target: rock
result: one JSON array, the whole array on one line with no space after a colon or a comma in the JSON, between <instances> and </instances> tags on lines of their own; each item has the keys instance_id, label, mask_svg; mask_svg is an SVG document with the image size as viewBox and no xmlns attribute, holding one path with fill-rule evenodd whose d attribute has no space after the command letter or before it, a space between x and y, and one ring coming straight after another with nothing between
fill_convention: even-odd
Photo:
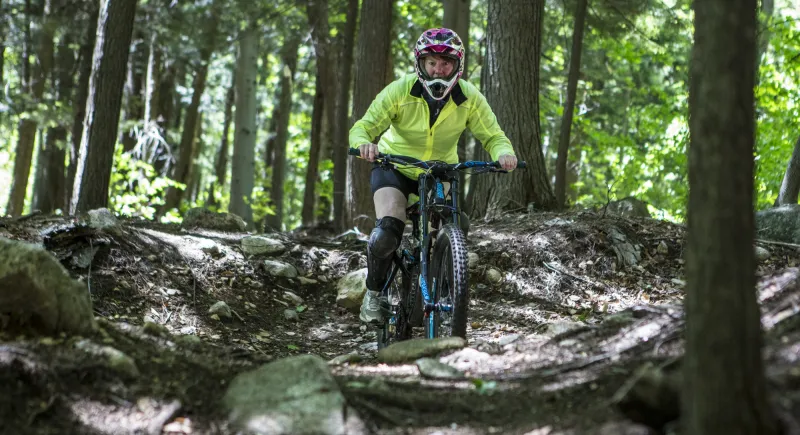
<instances>
[{"instance_id":1,"label":"rock","mask_svg":"<svg viewBox=\"0 0 800 435\"><path fill-rule=\"evenodd\" d=\"M88 340L81 340L75 343L75 347L96 356L104 358L108 367L119 374L129 378L135 378L139 376L139 372L135 362L131 357L119 350L109 346L100 346Z\"/></svg>"},{"instance_id":2,"label":"rock","mask_svg":"<svg viewBox=\"0 0 800 435\"><path fill-rule=\"evenodd\" d=\"M81 269L85 269L89 267L93 261L95 254L99 251L99 246L85 246L74 251L71 257L71 261L74 266Z\"/></svg>"},{"instance_id":3,"label":"rock","mask_svg":"<svg viewBox=\"0 0 800 435\"><path fill-rule=\"evenodd\" d=\"M651 217L647 203L634 197L628 197L609 203L606 211L611 214L628 217Z\"/></svg>"},{"instance_id":4,"label":"rock","mask_svg":"<svg viewBox=\"0 0 800 435\"><path fill-rule=\"evenodd\" d=\"M613 250L617 257L617 263L621 268L626 267L635 267L641 259L641 250L642 246L634 241L630 240L625 233L617 228L612 226L608 229L607 234Z\"/></svg>"},{"instance_id":5,"label":"rock","mask_svg":"<svg viewBox=\"0 0 800 435\"><path fill-rule=\"evenodd\" d=\"M659 429L668 423L677 419L680 411L680 397L681 371L676 363L668 367L657 367L651 362L647 362L636 370L633 375L612 397L611 402L627 417L635 422L645 424L653 428Z\"/></svg>"},{"instance_id":6,"label":"rock","mask_svg":"<svg viewBox=\"0 0 800 435\"><path fill-rule=\"evenodd\" d=\"M304 301L303 298L290 291L284 291L283 295L283 299L290 301L290 303L296 306L298 305L302 305Z\"/></svg>"},{"instance_id":7,"label":"rock","mask_svg":"<svg viewBox=\"0 0 800 435\"><path fill-rule=\"evenodd\" d=\"M521 337L520 334L509 334L507 335L503 335L498 341L499 346L504 346L512 343L516 341Z\"/></svg>"},{"instance_id":8,"label":"rock","mask_svg":"<svg viewBox=\"0 0 800 435\"><path fill-rule=\"evenodd\" d=\"M504 280L500 271L494 268L488 268L486 272L486 277L487 281L493 284L498 284L500 283Z\"/></svg>"},{"instance_id":9,"label":"rock","mask_svg":"<svg viewBox=\"0 0 800 435\"><path fill-rule=\"evenodd\" d=\"M174 340L177 344L188 347L191 347L199 344L203 341L196 335L191 334L189 335L180 335L175 337Z\"/></svg>"},{"instance_id":10,"label":"rock","mask_svg":"<svg viewBox=\"0 0 800 435\"><path fill-rule=\"evenodd\" d=\"M559 322L548 323L544 334L548 336L553 337L558 336L570 332L585 328L587 327L583 324L575 322L563 321L557 321Z\"/></svg>"},{"instance_id":11,"label":"rock","mask_svg":"<svg viewBox=\"0 0 800 435\"><path fill-rule=\"evenodd\" d=\"M488 361L491 357L490 353L471 348L465 348L440 358L440 361L459 369L463 370L477 363Z\"/></svg>"},{"instance_id":12,"label":"rock","mask_svg":"<svg viewBox=\"0 0 800 435\"><path fill-rule=\"evenodd\" d=\"M152 322L147 322L143 325L142 329L144 333L152 336L159 337L163 337L169 335L169 331L165 326L158 323Z\"/></svg>"},{"instance_id":13,"label":"rock","mask_svg":"<svg viewBox=\"0 0 800 435\"><path fill-rule=\"evenodd\" d=\"M298 321L300 320L299 315L295 309L285 309L283 313L286 320L293 321Z\"/></svg>"},{"instance_id":14,"label":"rock","mask_svg":"<svg viewBox=\"0 0 800 435\"><path fill-rule=\"evenodd\" d=\"M234 214L228 213L216 213L203 208L198 207L187 210L180 228L186 229L199 228L222 231L233 232L243 232L246 228L246 223L242 218Z\"/></svg>"},{"instance_id":15,"label":"rock","mask_svg":"<svg viewBox=\"0 0 800 435\"><path fill-rule=\"evenodd\" d=\"M479 258L478 254L473 252L469 252L468 255L468 268L471 269L475 268L478 264Z\"/></svg>"},{"instance_id":16,"label":"rock","mask_svg":"<svg viewBox=\"0 0 800 435\"><path fill-rule=\"evenodd\" d=\"M213 316L216 315L219 317L228 319L232 318L232 313L230 308L226 302L222 301L218 301L210 307L207 313Z\"/></svg>"},{"instance_id":17,"label":"rock","mask_svg":"<svg viewBox=\"0 0 800 435\"><path fill-rule=\"evenodd\" d=\"M55 335L62 332L72 335L89 335L96 327L88 290L85 284L72 279L57 259L44 249L36 245L15 241L0 237L0 304L4 318L0 325L0 329L7 329L16 332L32 332L48 335Z\"/></svg>"},{"instance_id":18,"label":"rock","mask_svg":"<svg viewBox=\"0 0 800 435\"><path fill-rule=\"evenodd\" d=\"M309 278L300 276L297 278L301 285L308 285L317 284L319 281Z\"/></svg>"},{"instance_id":19,"label":"rock","mask_svg":"<svg viewBox=\"0 0 800 435\"><path fill-rule=\"evenodd\" d=\"M351 363L355 363L359 362L363 359L359 353L355 351L346 354L340 355L328 361L328 364L333 365L339 365Z\"/></svg>"},{"instance_id":20,"label":"rock","mask_svg":"<svg viewBox=\"0 0 800 435\"><path fill-rule=\"evenodd\" d=\"M298 275L298 271L293 265L281 262L269 260L264 260L263 264L265 268L266 272L273 276L276 276L290 278L296 278Z\"/></svg>"},{"instance_id":21,"label":"rock","mask_svg":"<svg viewBox=\"0 0 800 435\"><path fill-rule=\"evenodd\" d=\"M367 268L363 268L349 273L340 279L336 284L337 292L336 304L348 310L353 313L358 313L366 290L366 286L365 282L367 273Z\"/></svg>"},{"instance_id":22,"label":"rock","mask_svg":"<svg viewBox=\"0 0 800 435\"><path fill-rule=\"evenodd\" d=\"M459 379L464 378L464 374L459 370L447 364L445 364L436 359L430 358L421 358L415 362L422 376L438 379Z\"/></svg>"},{"instance_id":23,"label":"rock","mask_svg":"<svg viewBox=\"0 0 800 435\"><path fill-rule=\"evenodd\" d=\"M263 254L270 255L277 255L283 253L286 248L283 243L277 240L261 236L252 236L242 237L241 244L243 252L248 255L259 255Z\"/></svg>"},{"instance_id":24,"label":"rock","mask_svg":"<svg viewBox=\"0 0 800 435\"><path fill-rule=\"evenodd\" d=\"M770 258L771 254L770 251L760 246L755 246L754 251L755 249L755 256L757 260L757 261L761 262L766 260Z\"/></svg>"},{"instance_id":25,"label":"rock","mask_svg":"<svg viewBox=\"0 0 800 435\"><path fill-rule=\"evenodd\" d=\"M229 419L242 434L338 434L367 432L353 427L364 427L353 409L349 408L325 361L315 355L301 355L283 359L264 365L257 369L238 375L230 384L222 400L223 405L229 414Z\"/></svg>"},{"instance_id":26,"label":"rock","mask_svg":"<svg viewBox=\"0 0 800 435\"><path fill-rule=\"evenodd\" d=\"M439 337L441 338L429 339L420 338L407 340L395 343L378 351L377 357L378 361L391 364L408 362L429 356L434 356L442 352L449 350L461 349L466 346L466 340L460 337Z\"/></svg>"},{"instance_id":27,"label":"rock","mask_svg":"<svg viewBox=\"0 0 800 435\"><path fill-rule=\"evenodd\" d=\"M87 222L90 227L112 233L118 233L120 230L119 222L112 212L106 208L100 208L98 209L90 210L86 215Z\"/></svg>"},{"instance_id":28,"label":"rock","mask_svg":"<svg viewBox=\"0 0 800 435\"><path fill-rule=\"evenodd\" d=\"M788 204L759 211L755 213L756 234L756 238L796 244L800 244L800 205L796 204Z\"/></svg>"},{"instance_id":29,"label":"rock","mask_svg":"<svg viewBox=\"0 0 800 435\"><path fill-rule=\"evenodd\" d=\"M656 251L658 254L665 255L669 253L669 249L666 243L662 240L657 246Z\"/></svg>"}]
</instances>

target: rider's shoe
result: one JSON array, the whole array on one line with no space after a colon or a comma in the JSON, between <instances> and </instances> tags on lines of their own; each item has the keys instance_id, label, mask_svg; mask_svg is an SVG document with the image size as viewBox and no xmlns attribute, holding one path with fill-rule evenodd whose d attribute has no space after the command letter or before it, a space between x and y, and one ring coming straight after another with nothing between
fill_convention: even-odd
<instances>
[{"instance_id":1,"label":"rider's shoe","mask_svg":"<svg viewBox=\"0 0 800 435\"><path fill-rule=\"evenodd\" d=\"M390 306L386 297L380 295L379 291L370 291L368 290L364 296L360 310L360 314L359 318L361 322L381 325L390 311Z\"/></svg>"}]
</instances>

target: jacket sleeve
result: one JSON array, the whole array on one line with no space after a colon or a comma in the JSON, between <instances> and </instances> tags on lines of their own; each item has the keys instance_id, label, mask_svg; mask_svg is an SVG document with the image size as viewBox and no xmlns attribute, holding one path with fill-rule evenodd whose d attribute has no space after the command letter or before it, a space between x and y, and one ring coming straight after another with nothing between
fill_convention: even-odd
<instances>
[{"instance_id":1,"label":"jacket sleeve","mask_svg":"<svg viewBox=\"0 0 800 435\"><path fill-rule=\"evenodd\" d=\"M475 92L474 96L475 102L468 119L467 126L475 137L478 139L494 161L498 160L500 156L505 154L516 155L509 139L499 125L495 116L484 95L479 92Z\"/></svg>"},{"instance_id":2,"label":"jacket sleeve","mask_svg":"<svg viewBox=\"0 0 800 435\"><path fill-rule=\"evenodd\" d=\"M397 114L397 92L398 82L394 82L385 87L375 98L362 118L353 124L349 132L349 147L356 148L363 144L370 143L387 129Z\"/></svg>"}]
</instances>

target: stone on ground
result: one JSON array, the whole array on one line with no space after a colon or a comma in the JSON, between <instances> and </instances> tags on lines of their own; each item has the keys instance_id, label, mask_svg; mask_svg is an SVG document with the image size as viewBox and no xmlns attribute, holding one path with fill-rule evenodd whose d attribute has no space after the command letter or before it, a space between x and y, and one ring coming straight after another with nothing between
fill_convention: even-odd
<instances>
[{"instance_id":1,"label":"stone on ground","mask_svg":"<svg viewBox=\"0 0 800 435\"><path fill-rule=\"evenodd\" d=\"M199 228L222 231L233 232L243 232L246 228L246 224L242 218L234 214L226 213L216 213L203 208L198 207L187 210L182 222L181 227L185 229Z\"/></svg>"},{"instance_id":2,"label":"stone on ground","mask_svg":"<svg viewBox=\"0 0 800 435\"><path fill-rule=\"evenodd\" d=\"M420 374L426 377L437 379L459 379L464 378L464 374L460 370L433 358L421 358L416 361L416 364L420 372Z\"/></svg>"},{"instance_id":3,"label":"stone on ground","mask_svg":"<svg viewBox=\"0 0 800 435\"><path fill-rule=\"evenodd\" d=\"M358 313L364 296L367 290L365 282L367 273L367 268L363 268L349 273L340 279L336 285L337 291L337 296L336 301L338 305L354 313Z\"/></svg>"},{"instance_id":4,"label":"stone on ground","mask_svg":"<svg viewBox=\"0 0 800 435\"><path fill-rule=\"evenodd\" d=\"M263 264L266 272L273 276L283 277L288 278L296 278L298 275L298 271L293 265L282 262L270 260L264 260Z\"/></svg>"},{"instance_id":5,"label":"stone on ground","mask_svg":"<svg viewBox=\"0 0 800 435\"><path fill-rule=\"evenodd\" d=\"M230 384L223 398L223 404L228 412L230 420L242 434L342 434L367 432L353 410L348 408L346 402L324 360L315 355L301 355L283 359L264 365L257 369L238 375Z\"/></svg>"},{"instance_id":6,"label":"stone on ground","mask_svg":"<svg viewBox=\"0 0 800 435\"><path fill-rule=\"evenodd\" d=\"M800 244L800 205L796 204L788 204L764 210L759 211L755 213L756 233L756 238L789 243Z\"/></svg>"},{"instance_id":7,"label":"stone on ground","mask_svg":"<svg viewBox=\"0 0 800 435\"><path fill-rule=\"evenodd\" d=\"M390 364L409 362L425 357L434 356L445 351L462 349L467 345L466 340L460 337L439 337L441 338L429 339L421 338L402 341L391 345L380 350L377 355L378 361Z\"/></svg>"},{"instance_id":8,"label":"stone on ground","mask_svg":"<svg viewBox=\"0 0 800 435\"><path fill-rule=\"evenodd\" d=\"M85 284L71 278L65 268L46 250L36 245L15 241L0 237L0 321L0 328L6 328L10 330L37 332L48 336L62 332L69 334L87 334L94 330L95 324L88 288Z\"/></svg>"},{"instance_id":9,"label":"stone on ground","mask_svg":"<svg viewBox=\"0 0 800 435\"><path fill-rule=\"evenodd\" d=\"M248 255L277 255L283 253L286 249L285 245L278 240L266 237L253 235L245 237L241 240L241 244L243 252Z\"/></svg>"}]
</instances>

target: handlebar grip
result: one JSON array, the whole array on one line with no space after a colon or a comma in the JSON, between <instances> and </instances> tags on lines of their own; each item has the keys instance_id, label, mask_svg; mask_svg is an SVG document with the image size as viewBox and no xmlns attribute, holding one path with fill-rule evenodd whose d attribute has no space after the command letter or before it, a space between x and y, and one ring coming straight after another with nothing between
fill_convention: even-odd
<instances>
[{"instance_id":1,"label":"handlebar grip","mask_svg":"<svg viewBox=\"0 0 800 435\"><path fill-rule=\"evenodd\" d=\"M349 155L354 156L360 156L361 154L360 149L354 148L349 148L348 153Z\"/></svg>"},{"instance_id":2,"label":"handlebar grip","mask_svg":"<svg viewBox=\"0 0 800 435\"><path fill-rule=\"evenodd\" d=\"M522 168L523 169L527 168L527 163L524 161L518 161L517 166L518 168Z\"/></svg>"}]
</instances>

